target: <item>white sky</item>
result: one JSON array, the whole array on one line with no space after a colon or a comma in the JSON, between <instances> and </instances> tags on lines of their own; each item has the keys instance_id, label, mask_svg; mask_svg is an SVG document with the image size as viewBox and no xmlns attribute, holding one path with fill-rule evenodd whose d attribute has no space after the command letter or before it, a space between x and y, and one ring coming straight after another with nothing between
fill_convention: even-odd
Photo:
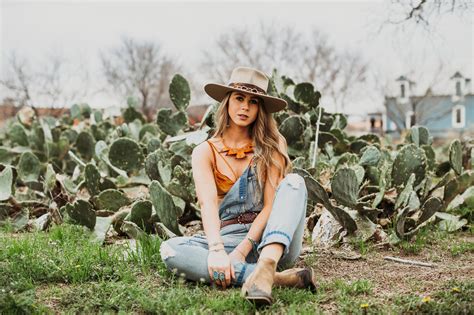
<instances>
[{"instance_id":1,"label":"white sky","mask_svg":"<svg viewBox=\"0 0 474 315\"><path fill-rule=\"evenodd\" d=\"M473 15L462 18L454 15L445 16L437 21L431 33L424 32L421 27L413 28L406 26L404 31L395 32L391 26L379 33L375 32L387 14L388 1L327 1L283 2L265 1L256 3L248 1L221 1L217 2L179 1L168 2L158 1L135 2L131 1L1 1L0 11L1 27L0 37L1 75L5 74L7 54L14 51L21 54L34 63L41 63L41 58L53 52L63 54L72 62L88 68L94 77L99 77L99 51L108 49L118 44L122 35L142 39L159 41L168 52L179 58L182 64L192 69L199 60L201 49L211 47L215 38L224 31L240 25L251 25L265 19L294 27L304 32L313 26L328 34L330 40L339 50L349 49L358 51L380 75L393 80L415 66L421 69L412 79L423 85L438 60L444 63L445 78L460 70L465 77L470 77L474 74L473 63ZM367 84L367 97L355 100L348 107L348 112L366 112L381 109L381 100L373 92L373 87ZM103 93L86 100L93 106L113 105L118 101ZM4 90L0 98L6 96Z\"/></svg>"}]
</instances>

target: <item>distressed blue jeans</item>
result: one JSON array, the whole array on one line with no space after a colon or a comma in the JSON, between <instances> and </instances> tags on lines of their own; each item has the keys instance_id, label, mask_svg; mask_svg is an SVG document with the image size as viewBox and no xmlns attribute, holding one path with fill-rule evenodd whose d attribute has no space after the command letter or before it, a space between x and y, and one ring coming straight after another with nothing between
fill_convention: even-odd
<instances>
[{"instance_id":1,"label":"distressed blue jeans","mask_svg":"<svg viewBox=\"0 0 474 315\"><path fill-rule=\"evenodd\" d=\"M251 251L246 258L246 262L233 262L236 278L233 284L237 286L241 286L254 269L259 256L263 248L268 244L279 243L284 245L284 252L278 264L278 270L283 270L293 266L300 254L304 231L305 216L307 201L307 192L304 180L299 174L290 173L281 181L276 190L271 213L258 246ZM160 249L161 258L169 270L190 280L211 283L207 265L208 249L208 243L206 237L198 234L188 237L175 237L163 242ZM248 167L226 195L219 208L219 215L221 220L228 220L236 217L241 213L250 211L259 212L263 209L263 195L262 190L257 181L253 167ZM224 244L225 252L230 253L245 238L252 224L242 224L238 223L225 226L220 232Z\"/></svg>"}]
</instances>

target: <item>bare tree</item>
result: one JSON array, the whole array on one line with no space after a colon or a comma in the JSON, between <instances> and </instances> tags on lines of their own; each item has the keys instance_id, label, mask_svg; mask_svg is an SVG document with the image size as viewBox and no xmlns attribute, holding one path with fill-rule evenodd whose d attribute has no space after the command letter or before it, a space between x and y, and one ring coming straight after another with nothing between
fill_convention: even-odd
<instances>
[{"instance_id":1,"label":"bare tree","mask_svg":"<svg viewBox=\"0 0 474 315\"><path fill-rule=\"evenodd\" d=\"M33 72L27 60L19 56L15 53L11 53L8 59L8 67L4 77L0 80L0 84L9 92L13 93L11 99L20 106L31 105L31 91L34 85L36 84Z\"/></svg>"},{"instance_id":2,"label":"bare tree","mask_svg":"<svg viewBox=\"0 0 474 315\"><path fill-rule=\"evenodd\" d=\"M73 67L64 57L56 52L45 56L42 62L36 62L34 68L27 59L14 52L12 52L8 60L8 67L3 79L0 80L0 84L10 93L12 93L11 97L17 105L22 106L26 105L34 107L37 106L47 106L52 107L59 106L63 107L86 96L88 92L87 84L89 83L87 68L82 66Z\"/></svg>"},{"instance_id":3,"label":"bare tree","mask_svg":"<svg viewBox=\"0 0 474 315\"><path fill-rule=\"evenodd\" d=\"M416 1L396 0L392 2L392 15L388 22L397 24L413 20L415 23L427 26L437 17L447 13L464 15L465 13L472 14L473 4L472 0L449 0L451 1L443 0L418 0Z\"/></svg>"},{"instance_id":4,"label":"bare tree","mask_svg":"<svg viewBox=\"0 0 474 315\"><path fill-rule=\"evenodd\" d=\"M354 94L365 80L365 75L367 71L367 64L363 62L357 53L343 53L336 50L329 42L327 36L315 29L307 33L299 32L289 26L282 26L260 22L257 27L251 27L235 29L222 34L217 38L215 46L204 52L201 68L207 80L219 80L226 82L232 69L237 66L249 66L257 68L267 73L271 73L273 68L277 68L281 72L300 82L304 81L313 83L317 89L334 103L336 110L344 108L344 103L348 96Z\"/></svg>"},{"instance_id":5,"label":"bare tree","mask_svg":"<svg viewBox=\"0 0 474 315\"><path fill-rule=\"evenodd\" d=\"M180 68L175 61L165 54L159 44L152 42L142 41L138 41L131 38L122 37L121 45L113 49L106 53L101 53L101 57L103 72L108 83L113 90L124 98L138 94L143 113L150 119L158 107L169 107L171 104L168 93L168 87L172 77Z\"/></svg>"}]
</instances>

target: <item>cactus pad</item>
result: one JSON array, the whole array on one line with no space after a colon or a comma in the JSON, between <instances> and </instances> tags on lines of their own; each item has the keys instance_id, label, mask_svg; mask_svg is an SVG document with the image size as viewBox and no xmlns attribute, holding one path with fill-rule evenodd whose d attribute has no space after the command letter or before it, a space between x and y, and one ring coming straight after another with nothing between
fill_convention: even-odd
<instances>
[{"instance_id":1,"label":"cactus pad","mask_svg":"<svg viewBox=\"0 0 474 315\"><path fill-rule=\"evenodd\" d=\"M72 204L67 204L65 207L65 221L71 223L85 226L92 230L94 229L96 222L96 215L93 209L91 204L85 200L79 199Z\"/></svg>"},{"instance_id":2,"label":"cactus pad","mask_svg":"<svg viewBox=\"0 0 474 315\"><path fill-rule=\"evenodd\" d=\"M116 167L120 169L124 170L128 172L138 171L143 165L144 159L141 149L138 143L133 140L126 138L119 138L113 142L110 148L108 155L109 161Z\"/></svg>"},{"instance_id":3,"label":"cactus pad","mask_svg":"<svg viewBox=\"0 0 474 315\"><path fill-rule=\"evenodd\" d=\"M150 232L152 227L150 220L152 213L152 203L147 200L140 200L133 203L131 211L129 220L134 223L138 226L145 231Z\"/></svg>"},{"instance_id":4,"label":"cactus pad","mask_svg":"<svg viewBox=\"0 0 474 315\"><path fill-rule=\"evenodd\" d=\"M424 150L418 147L414 144L410 144L402 147L402 148L398 153L394 161L392 171L392 176L394 185L398 186L406 184L406 183L413 172L415 175L415 179L414 186L417 186L423 179L425 177L427 164L426 157Z\"/></svg>"},{"instance_id":5,"label":"cactus pad","mask_svg":"<svg viewBox=\"0 0 474 315\"><path fill-rule=\"evenodd\" d=\"M28 146L29 144L28 137L26 131L26 129L19 123L14 123L10 128L8 132L8 135L12 143L12 144L16 144L22 146Z\"/></svg>"},{"instance_id":6,"label":"cactus pad","mask_svg":"<svg viewBox=\"0 0 474 315\"><path fill-rule=\"evenodd\" d=\"M98 195L100 192L100 181L101 177L99 172L96 166L90 163L86 165L85 169L84 178L86 187L92 197L93 196Z\"/></svg>"},{"instance_id":7,"label":"cactus pad","mask_svg":"<svg viewBox=\"0 0 474 315\"><path fill-rule=\"evenodd\" d=\"M176 74L172 79L169 88L170 99L179 111L185 111L189 104L191 95L190 87L187 81L182 75Z\"/></svg>"},{"instance_id":8,"label":"cactus pad","mask_svg":"<svg viewBox=\"0 0 474 315\"><path fill-rule=\"evenodd\" d=\"M156 121L161 131L168 135L175 136L178 132L180 130L185 126L188 120L186 113L179 111L173 114L171 108L163 108L158 111L157 115L157 119Z\"/></svg>"},{"instance_id":9,"label":"cactus pad","mask_svg":"<svg viewBox=\"0 0 474 315\"><path fill-rule=\"evenodd\" d=\"M170 230L177 235L181 235L178 223L178 213L173 201L172 197L164 188L158 181L153 181L150 185L150 197L154 207L159 217L161 222Z\"/></svg>"},{"instance_id":10,"label":"cactus pad","mask_svg":"<svg viewBox=\"0 0 474 315\"><path fill-rule=\"evenodd\" d=\"M284 120L279 129L282 134L285 138L288 144L290 145L300 140L304 132L304 126L303 119L299 116L293 115L295 116L291 116Z\"/></svg>"},{"instance_id":11,"label":"cactus pad","mask_svg":"<svg viewBox=\"0 0 474 315\"><path fill-rule=\"evenodd\" d=\"M12 194L13 176L13 172L11 167L7 166L0 173L0 201L4 201L9 199Z\"/></svg>"},{"instance_id":12,"label":"cactus pad","mask_svg":"<svg viewBox=\"0 0 474 315\"><path fill-rule=\"evenodd\" d=\"M113 189L108 189L103 191L98 195L96 200L97 208L103 210L108 209L106 210L116 211L123 206L130 204L130 200L121 192L117 190Z\"/></svg>"},{"instance_id":13,"label":"cactus pad","mask_svg":"<svg viewBox=\"0 0 474 315\"><path fill-rule=\"evenodd\" d=\"M451 166L458 176L459 175L460 175L462 171L462 147L460 142L459 139L456 139L451 142L449 149L449 161Z\"/></svg>"},{"instance_id":14,"label":"cactus pad","mask_svg":"<svg viewBox=\"0 0 474 315\"><path fill-rule=\"evenodd\" d=\"M93 137L90 133L84 131L78 134L76 141L76 146L77 150L82 157L86 160L89 161L92 157L94 153L95 143L95 141Z\"/></svg>"},{"instance_id":15,"label":"cactus pad","mask_svg":"<svg viewBox=\"0 0 474 315\"><path fill-rule=\"evenodd\" d=\"M17 167L19 178L25 182L36 181L41 171L41 164L37 156L30 152L24 152L20 157Z\"/></svg>"},{"instance_id":16,"label":"cactus pad","mask_svg":"<svg viewBox=\"0 0 474 315\"><path fill-rule=\"evenodd\" d=\"M365 147L362 151L363 152L359 162L360 165L365 166L376 166L381 158L381 154L378 148L374 146L367 146L369 147Z\"/></svg>"},{"instance_id":17,"label":"cactus pad","mask_svg":"<svg viewBox=\"0 0 474 315\"><path fill-rule=\"evenodd\" d=\"M356 174L354 170L350 168L342 168L337 170L332 179L331 183L331 187L334 198L341 204L351 208L355 207L357 203L358 191L359 190L358 181Z\"/></svg>"}]
</instances>

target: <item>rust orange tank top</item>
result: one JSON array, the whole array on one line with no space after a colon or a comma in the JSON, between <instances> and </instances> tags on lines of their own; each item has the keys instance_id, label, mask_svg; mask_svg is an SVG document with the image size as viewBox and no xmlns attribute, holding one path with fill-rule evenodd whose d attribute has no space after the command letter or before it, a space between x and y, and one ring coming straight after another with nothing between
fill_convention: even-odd
<instances>
[{"instance_id":1,"label":"rust orange tank top","mask_svg":"<svg viewBox=\"0 0 474 315\"><path fill-rule=\"evenodd\" d=\"M234 171L228 162L221 156L224 161L228 166L232 172L235 178L235 180L230 179L229 177L222 173L217 169L216 152L220 154L216 147L211 142L207 140L206 142L210 145L213 156L214 163L213 164L213 170L217 191L218 197L224 197L231 188L234 185L238 178ZM253 156L249 164L249 165L253 162Z\"/></svg>"}]
</instances>

